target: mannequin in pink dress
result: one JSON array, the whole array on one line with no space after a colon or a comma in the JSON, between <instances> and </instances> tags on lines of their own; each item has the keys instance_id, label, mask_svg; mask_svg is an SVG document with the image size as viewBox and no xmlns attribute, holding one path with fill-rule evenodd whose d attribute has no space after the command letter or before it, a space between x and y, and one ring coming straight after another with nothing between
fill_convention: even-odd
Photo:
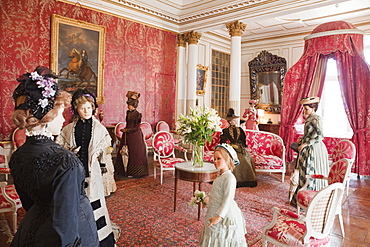
<instances>
[{"instance_id":1,"label":"mannequin in pink dress","mask_svg":"<svg viewBox=\"0 0 370 247\"><path fill-rule=\"evenodd\" d=\"M258 101L256 100L250 100L249 103L250 107L246 109L242 117L246 119L246 129L259 130L258 127L258 113L256 107L258 103Z\"/></svg>"}]
</instances>

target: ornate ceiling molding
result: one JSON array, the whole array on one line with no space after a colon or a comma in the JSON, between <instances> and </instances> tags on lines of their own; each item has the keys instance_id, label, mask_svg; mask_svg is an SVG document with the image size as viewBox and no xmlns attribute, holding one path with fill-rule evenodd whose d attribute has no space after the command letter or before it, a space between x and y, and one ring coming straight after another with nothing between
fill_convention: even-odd
<instances>
[{"instance_id":1,"label":"ornate ceiling molding","mask_svg":"<svg viewBox=\"0 0 370 247\"><path fill-rule=\"evenodd\" d=\"M132 8L153 15L175 22L179 24L190 21L193 21L201 18L208 17L215 15L224 14L230 11L234 11L242 8L268 0L255 0L241 1L236 4L230 4L222 6L217 7L204 12L200 12L195 14L193 13L186 15L177 16L166 13L162 10L158 10L151 7L151 8L136 4L126 0L115 0L119 3L129 8Z\"/></svg>"}]
</instances>

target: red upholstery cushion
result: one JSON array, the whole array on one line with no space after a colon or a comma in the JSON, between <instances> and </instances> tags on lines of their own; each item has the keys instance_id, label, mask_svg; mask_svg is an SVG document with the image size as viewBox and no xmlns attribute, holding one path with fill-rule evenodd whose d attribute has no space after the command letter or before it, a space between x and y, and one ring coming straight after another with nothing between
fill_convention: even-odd
<instances>
[{"instance_id":1,"label":"red upholstery cushion","mask_svg":"<svg viewBox=\"0 0 370 247\"><path fill-rule=\"evenodd\" d=\"M164 121L160 121L159 123L158 121L157 128L157 132L162 131L170 132L170 128L168 124L169 123L167 123Z\"/></svg>"},{"instance_id":2,"label":"red upholstery cushion","mask_svg":"<svg viewBox=\"0 0 370 247\"><path fill-rule=\"evenodd\" d=\"M220 131L217 131L213 133L211 139L212 137L211 142L206 142L204 147L204 151L214 151L215 147L220 143L220 139L221 133Z\"/></svg>"},{"instance_id":3,"label":"red upholstery cushion","mask_svg":"<svg viewBox=\"0 0 370 247\"><path fill-rule=\"evenodd\" d=\"M122 122L120 123L118 123L115 128L115 135L119 138L121 138L123 133L120 131L126 127L126 123Z\"/></svg>"},{"instance_id":4,"label":"red upholstery cushion","mask_svg":"<svg viewBox=\"0 0 370 247\"><path fill-rule=\"evenodd\" d=\"M3 163L5 163L5 159L4 155L0 155L0 164Z\"/></svg>"},{"instance_id":5,"label":"red upholstery cushion","mask_svg":"<svg viewBox=\"0 0 370 247\"><path fill-rule=\"evenodd\" d=\"M0 174L10 174L11 172L10 168L0 167Z\"/></svg>"},{"instance_id":6,"label":"red upholstery cushion","mask_svg":"<svg viewBox=\"0 0 370 247\"><path fill-rule=\"evenodd\" d=\"M174 140L171 134L167 132L158 132L154 137L152 144L155 151L161 157L167 157L173 153L174 151L175 143L174 145Z\"/></svg>"},{"instance_id":7,"label":"red upholstery cushion","mask_svg":"<svg viewBox=\"0 0 370 247\"><path fill-rule=\"evenodd\" d=\"M17 206L18 205L22 204L21 203L19 196L16 191L14 185L9 185L5 187L6 194L11 198L16 201ZM11 208L11 204L5 200L4 196L3 195L0 189L0 209L9 208Z\"/></svg>"},{"instance_id":8,"label":"red upholstery cushion","mask_svg":"<svg viewBox=\"0 0 370 247\"><path fill-rule=\"evenodd\" d=\"M184 162L185 160L181 158L165 158L161 159L161 160L163 168L173 168L175 165L176 164L180 162ZM160 164L158 160L156 160L155 162L154 160L154 164L158 167L160 167Z\"/></svg>"},{"instance_id":9,"label":"red upholstery cushion","mask_svg":"<svg viewBox=\"0 0 370 247\"><path fill-rule=\"evenodd\" d=\"M245 132L246 136L246 145L250 151L252 153L256 153L266 155L273 155L282 158L284 146L282 145L282 141L280 137L272 134L270 133L251 131L246 130Z\"/></svg>"},{"instance_id":10,"label":"red upholstery cushion","mask_svg":"<svg viewBox=\"0 0 370 247\"><path fill-rule=\"evenodd\" d=\"M214 151L204 151L204 161L208 162L212 162L213 164L214 160Z\"/></svg>"},{"instance_id":11,"label":"red upholstery cushion","mask_svg":"<svg viewBox=\"0 0 370 247\"><path fill-rule=\"evenodd\" d=\"M303 237L306 231L306 226L304 222L297 220L292 219L282 215L276 219L276 224L266 231L266 235L272 238L281 243L285 244L289 246L303 246ZM327 237L323 239L318 239L310 238L310 247L324 246L330 242L330 238Z\"/></svg>"},{"instance_id":12,"label":"red upholstery cushion","mask_svg":"<svg viewBox=\"0 0 370 247\"><path fill-rule=\"evenodd\" d=\"M317 191L309 190L301 190L303 191L299 191L297 195L297 202L301 205L307 208L312 199L317 193Z\"/></svg>"},{"instance_id":13,"label":"red upholstery cushion","mask_svg":"<svg viewBox=\"0 0 370 247\"><path fill-rule=\"evenodd\" d=\"M328 182L329 184L336 183L336 182L343 183L345 179L346 175L347 167L347 163L343 160L333 163L330 169L328 177Z\"/></svg>"},{"instance_id":14,"label":"red upholstery cushion","mask_svg":"<svg viewBox=\"0 0 370 247\"><path fill-rule=\"evenodd\" d=\"M254 160L256 170L257 169L281 169L283 165L283 163L282 159L276 156L272 155L267 155L259 154L255 152L251 151L250 153Z\"/></svg>"},{"instance_id":15,"label":"red upholstery cushion","mask_svg":"<svg viewBox=\"0 0 370 247\"><path fill-rule=\"evenodd\" d=\"M152 137L153 133L153 132L152 128L150 124L146 122L142 122L141 124L140 122L140 128L143 134L145 140L146 140Z\"/></svg>"},{"instance_id":16,"label":"red upholstery cushion","mask_svg":"<svg viewBox=\"0 0 370 247\"><path fill-rule=\"evenodd\" d=\"M335 162L341 159L346 158L350 160L354 159L355 153L354 145L349 141L343 141L345 140L338 142L336 146L333 148L332 155L331 157L333 162Z\"/></svg>"},{"instance_id":17,"label":"red upholstery cushion","mask_svg":"<svg viewBox=\"0 0 370 247\"><path fill-rule=\"evenodd\" d=\"M21 129L16 129L13 135L13 140L14 144L17 148L21 146L25 143L26 139L26 135L25 130Z\"/></svg>"}]
</instances>

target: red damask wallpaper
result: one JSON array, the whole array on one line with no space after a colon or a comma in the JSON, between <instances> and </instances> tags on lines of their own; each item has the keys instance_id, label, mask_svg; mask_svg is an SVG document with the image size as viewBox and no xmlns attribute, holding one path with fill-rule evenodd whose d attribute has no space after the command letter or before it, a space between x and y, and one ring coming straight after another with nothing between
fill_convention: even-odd
<instances>
[{"instance_id":1,"label":"red damask wallpaper","mask_svg":"<svg viewBox=\"0 0 370 247\"><path fill-rule=\"evenodd\" d=\"M9 139L12 132L15 128L11 121L11 114L13 110L12 92L17 85L16 79L19 75L32 70L39 65L50 66L51 36L51 15L55 14L104 26L106 27L105 63L104 74L104 103L100 107L104 113L103 124L112 125L125 119L126 111L126 92L131 89L141 93L138 109L143 115L143 120L155 125L159 120L166 120L172 127L174 123L175 102L176 94L176 84L175 80L177 43L175 33L161 30L118 17L84 8L78 5L73 5L52 0L2 0L0 4L0 34L0 140Z\"/></svg>"}]
</instances>

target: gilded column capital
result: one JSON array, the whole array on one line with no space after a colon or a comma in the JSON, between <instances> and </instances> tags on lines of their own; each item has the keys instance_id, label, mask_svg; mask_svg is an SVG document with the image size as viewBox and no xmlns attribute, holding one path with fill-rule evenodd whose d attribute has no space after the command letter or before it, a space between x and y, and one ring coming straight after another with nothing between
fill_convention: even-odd
<instances>
[{"instance_id":1,"label":"gilded column capital","mask_svg":"<svg viewBox=\"0 0 370 247\"><path fill-rule=\"evenodd\" d=\"M190 44L197 44L202 35L203 34L198 33L194 31L190 31L190 32L185 33L186 41Z\"/></svg>"},{"instance_id":2,"label":"gilded column capital","mask_svg":"<svg viewBox=\"0 0 370 247\"><path fill-rule=\"evenodd\" d=\"M229 33L231 37L236 36L242 36L243 32L245 29L246 28L246 24L244 24L241 22L237 21L231 22L226 24L226 27L229 31Z\"/></svg>"},{"instance_id":3,"label":"gilded column capital","mask_svg":"<svg viewBox=\"0 0 370 247\"><path fill-rule=\"evenodd\" d=\"M186 35L183 33L179 34L178 33L177 39L178 43L177 41L178 46L185 47L186 47Z\"/></svg>"}]
</instances>

